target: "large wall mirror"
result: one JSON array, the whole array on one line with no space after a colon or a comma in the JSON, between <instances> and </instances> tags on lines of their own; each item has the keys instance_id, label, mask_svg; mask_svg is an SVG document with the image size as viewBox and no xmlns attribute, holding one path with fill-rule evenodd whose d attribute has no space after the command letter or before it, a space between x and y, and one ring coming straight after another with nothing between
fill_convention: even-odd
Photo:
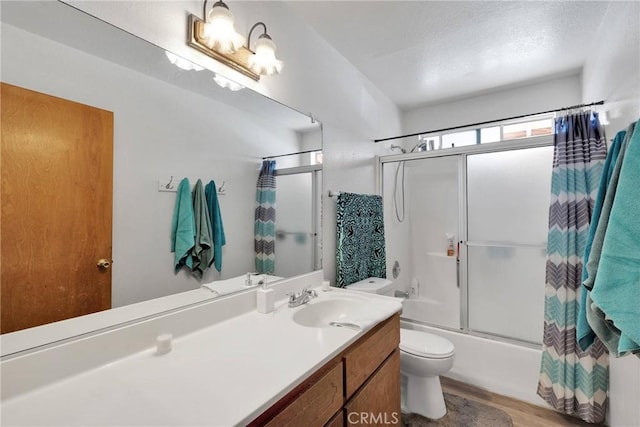
<instances>
[{"instance_id":1,"label":"large wall mirror","mask_svg":"<svg viewBox=\"0 0 640 427\"><path fill-rule=\"evenodd\" d=\"M53 314L69 303L71 316L82 314L97 287L110 287L110 308L118 308L148 300L186 292L200 291L203 284L219 281L229 284L255 270L254 235L256 184L263 160L270 158L276 161L275 271L268 277L272 280L321 269L320 205L322 132L320 124L306 115L243 87L235 92L217 85L211 71L184 63L162 49L61 2L2 2L2 230L2 312L3 333L30 327L12 320L22 315L16 306L27 306L27 317L38 311L43 323L57 320ZM171 244L171 231L177 192L161 191L165 185L176 187L185 176L193 184L215 180L225 235L220 273L211 266L200 279L184 269L175 273ZM109 203L107 216L64 198L81 187L97 197L103 185L76 172L77 166L87 171L101 170L112 200L95 204ZM67 108L82 128L68 137L80 145L72 148L57 146L58 132L67 132L71 122L52 114ZM81 148L104 136L112 141L112 158L92 147L87 153ZM50 233L32 230L48 230L42 223L63 216L67 225ZM72 271L86 271L79 291L69 291ZM113 247L101 247L100 233L77 231L106 229ZM111 130L85 128L87 124L112 121ZM29 152L37 160L22 161L15 152ZM94 273L108 278L107 284L89 278ZM44 189L49 199L32 201ZM39 101L31 96L48 95L52 101ZM97 119L85 111L85 107L98 111ZM227 291L242 291L248 288L232 286ZM5 330L7 322L17 325Z\"/></svg>"}]
</instances>

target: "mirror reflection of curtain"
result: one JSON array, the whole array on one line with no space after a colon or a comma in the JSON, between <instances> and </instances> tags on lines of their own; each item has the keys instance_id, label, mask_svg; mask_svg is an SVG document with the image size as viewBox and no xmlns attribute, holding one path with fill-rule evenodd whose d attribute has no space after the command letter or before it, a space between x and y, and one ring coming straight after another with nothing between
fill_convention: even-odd
<instances>
[{"instance_id":1,"label":"mirror reflection of curtain","mask_svg":"<svg viewBox=\"0 0 640 427\"><path fill-rule=\"evenodd\" d=\"M264 273L273 274L275 269L275 230L276 208L276 195L275 160L264 160L261 169L258 179L256 189L256 200L257 206L255 212L254 240L255 252L255 267L257 273Z\"/></svg>"}]
</instances>

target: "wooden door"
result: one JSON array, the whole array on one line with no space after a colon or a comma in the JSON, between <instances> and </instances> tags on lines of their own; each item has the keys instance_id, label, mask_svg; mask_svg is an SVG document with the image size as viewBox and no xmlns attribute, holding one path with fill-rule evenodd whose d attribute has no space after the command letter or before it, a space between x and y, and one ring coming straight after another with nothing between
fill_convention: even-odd
<instances>
[{"instance_id":1,"label":"wooden door","mask_svg":"<svg viewBox=\"0 0 640 427\"><path fill-rule=\"evenodd\" d=\"M113 113L92 107L2 83L0 95L1 109L1 216L0 228L1 279L1 332L6 333L111 308L111 267L97 265L101 258L111 262L112 237Z\"/></svg>"}]
</instances>

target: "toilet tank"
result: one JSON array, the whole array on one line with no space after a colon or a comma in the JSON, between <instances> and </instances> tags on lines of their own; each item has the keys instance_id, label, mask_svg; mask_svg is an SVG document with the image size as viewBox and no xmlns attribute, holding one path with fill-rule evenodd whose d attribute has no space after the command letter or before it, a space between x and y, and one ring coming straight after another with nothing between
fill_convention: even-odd
<instances>
[{"instance_id":1,"label":"toilet tank","mask_svg":"<svg viewBox=\"0 0 640 427\"><path fill-rule=\"evenodd\" d=\"M382 278L371 277L351 284L346 286L346 289L350 290L359 291L378 294L383 295L392 296L393 292L392 287L393 282L391 280Z\"/></svg>"}]
</instances>

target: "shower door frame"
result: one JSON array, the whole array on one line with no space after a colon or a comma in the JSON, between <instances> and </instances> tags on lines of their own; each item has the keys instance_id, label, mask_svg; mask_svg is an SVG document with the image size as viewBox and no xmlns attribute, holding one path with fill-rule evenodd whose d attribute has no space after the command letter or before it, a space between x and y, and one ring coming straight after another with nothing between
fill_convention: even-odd
<instances>
[{"instance_id":1,"label":"shower door frame","mask_svg":"<svg viewBox=\"0 0 640 427\"><path fill-rule=\"evenodd\" d=\"M467 160L469 155L482 154L554 146L554 135L545 135L508 141L504 141L452 148L411 153L382 156L376 156L375 173L375 183L377 194L384 196L384 185L383 168L385 163L396 163L402 161L406 161L455 156L458 157L457 167L458 181L458 220L460 249L457 273L457 284L460 290L460 328L455 328L417 321L409 319L413 322L468 335L500 341L533 348L539 348L540 344L507 336L474 330L469 328L469 313L468 262L468 242L467 175Z\"/></svg>"}]
</instances>

